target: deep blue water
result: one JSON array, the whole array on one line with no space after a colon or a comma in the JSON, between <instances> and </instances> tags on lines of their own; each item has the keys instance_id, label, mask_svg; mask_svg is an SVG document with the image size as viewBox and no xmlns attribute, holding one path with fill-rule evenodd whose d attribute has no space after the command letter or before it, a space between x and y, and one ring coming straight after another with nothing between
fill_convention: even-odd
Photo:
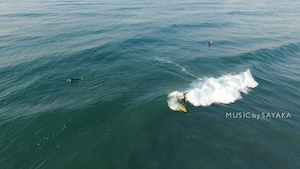
<instances>
[{"instance_id":1,"label":"deep blue water","mask_svg":"<svg viewBox=\"0 0 300 169\"><path fill-rule=\"evenodd\" d=\"M300 10L300 2L291 0L233 1L169 1L84 1L78 0L60 1L54 0L48 1L34 0L18 1L0 1L0 158L0 168L157 168L254 169L293 169L300 168L300 102ZM186 114L180 112L176 97L187 92ZM66 82L69 77L83 77L82 81ZM213 40L211 46L206 43Z\"/></svg>"}]
</instances>

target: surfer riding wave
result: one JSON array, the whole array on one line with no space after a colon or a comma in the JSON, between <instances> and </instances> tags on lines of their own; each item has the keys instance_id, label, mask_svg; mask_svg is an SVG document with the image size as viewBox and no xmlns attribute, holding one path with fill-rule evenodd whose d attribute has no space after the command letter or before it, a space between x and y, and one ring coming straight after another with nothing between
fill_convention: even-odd
<instances>
[{"instance_id":1,"label":"surfer riding wave","mask_svg":"<svg viewBox=\"0 0 300 169\"><path fill-rule=\"evenodd\" d=\"M185 105L185 104L187 101L187 97L185 93L182 94L182 95L177 98L179 102L183 105Z\"/></svg>"},{"instance_id":2,"label":"surfer riding wave","mask_svg":"<svg viewBox=\"0 0 300 169\"><path fill-rule=\"evenodd\" d=\"M208 77L200 78L191 83L190 88L185 90L185 92L175 91L169 93L168 98L168 104L169 108L175 111L181 110L180 109L179 103L183 105L188 101L191 105L196 106L209 106L213 104L228 104L233 103L238 100L242 99L244 94L248 94L251 90L259 85L255 80L252 75L248 68L246 71L238 73L232 74L226 74L219 77Z\"/></svg>"}]
</instances>

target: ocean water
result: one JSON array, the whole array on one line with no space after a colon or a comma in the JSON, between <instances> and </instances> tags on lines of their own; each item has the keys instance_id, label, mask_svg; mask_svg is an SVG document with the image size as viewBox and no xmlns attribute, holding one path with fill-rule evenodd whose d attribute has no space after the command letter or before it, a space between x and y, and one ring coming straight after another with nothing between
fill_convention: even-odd
<instances>
[{"instance_id":1,"label":"ocean water","mask_svg":"<svg viewBox=\"0 0 300 169\"><path fill-rule=\"evenodd\" d=\"M288 0L234 1L209 0L193 1L123 1L67 0L63 1L53 0L46 1L36 0L5 0L0 3L0 168L6 169L55 168L100 168L111 169L154 168L169 169L194 168L217 169L293 169L300 168L300 34L300 1ZM180 112L176 98L184 92L187 93L186 114ZM69 77L83 77L82 81L66 82ZM213 40L211 46L206 43Z\"/></svg>"}]
</instances>

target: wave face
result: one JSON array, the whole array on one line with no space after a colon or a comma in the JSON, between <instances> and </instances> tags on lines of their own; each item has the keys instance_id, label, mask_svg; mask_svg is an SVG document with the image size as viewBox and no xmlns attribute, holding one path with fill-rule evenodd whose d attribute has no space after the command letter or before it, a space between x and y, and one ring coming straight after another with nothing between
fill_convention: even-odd
<instances>
[{"instance_id":1,"label":"wave face","mask_svg":"<svg viewBox=\"0 0 300 169\"><path fill-rule=\"evenodd\" d=\"M192 88L184 92L187 96L187 101L191 103L192 105L197 106L209 106L214 103L223 104L227 104L235 102L237 100L242 98L241 93L248 94L249 90L258 86L258 83L254 79L249 69L244 72L237 74L232 74L224 75L220 77L216 78L212 77L199 78L198 80L191 84ZM179 106L178 106L176 97L181 96L183 92L175 91L168 95L169 98L168 103L169 107L173 110L179 110Z\"/></svg>"}]
</instances>

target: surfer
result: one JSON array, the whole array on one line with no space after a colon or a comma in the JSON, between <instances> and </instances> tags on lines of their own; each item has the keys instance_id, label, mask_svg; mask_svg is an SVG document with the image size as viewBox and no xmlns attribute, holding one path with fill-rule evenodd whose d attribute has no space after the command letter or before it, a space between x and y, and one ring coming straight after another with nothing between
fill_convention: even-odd
<instances>
[{"instance_id":1,"label":"surfer","mask_svg":"<svg viewBox=\"0 0 300 169\"><path fill-rule=\"evenodd\" d=\"M187 101L187 97L185 93L182 93L184 94L178 97L179 99L182 98L180 102L183 106Z\"/></svg>"},{"instance_id":2,"label":"surfer","mask_svg":"<svg viewBox=\"0 0 300 169\"><path fill-rule=\"evenodd\" d=\"M212 43L212 41L210 41L209 40L208 45L211 45Z\"/></svg>"},{"instance_id":3,"label":"surfer","mask_svg":"<svg viewBox=\"0 0 300 169\"><path fill-rule=\"evenodd\" d=\"M67 80L69 81L82 80L84 79L82 77L78 78L73 78L71 77Z\"/></svg>"}]
</instances>

